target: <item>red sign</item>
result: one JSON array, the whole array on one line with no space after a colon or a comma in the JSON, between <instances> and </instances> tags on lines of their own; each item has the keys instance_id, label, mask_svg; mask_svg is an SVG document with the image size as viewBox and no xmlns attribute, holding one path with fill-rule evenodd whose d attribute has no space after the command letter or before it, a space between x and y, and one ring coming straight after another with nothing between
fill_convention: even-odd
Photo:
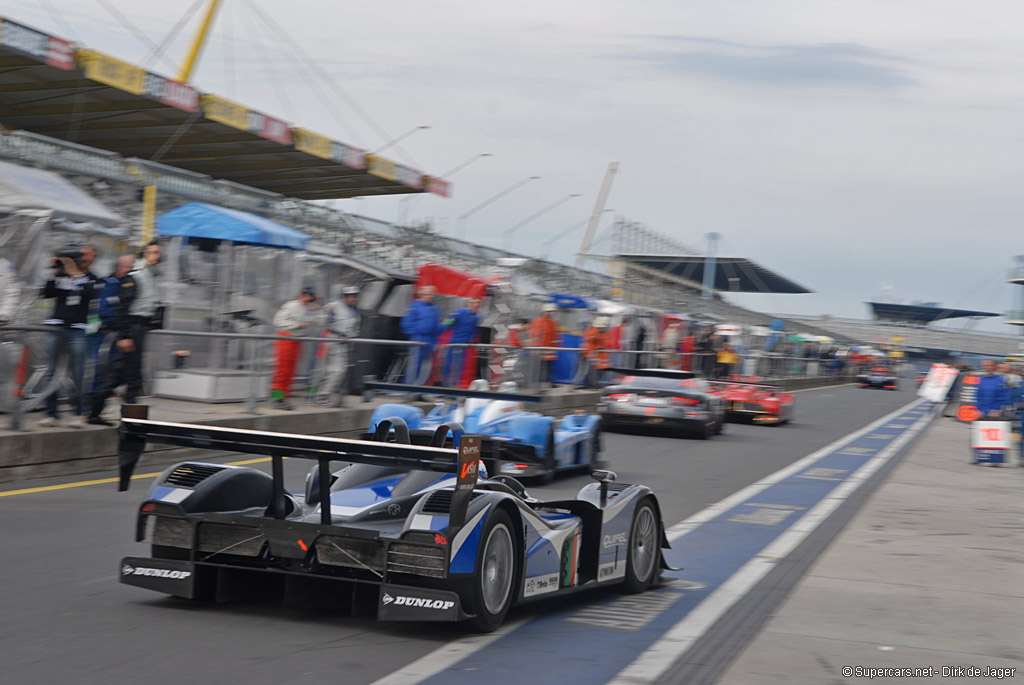
<instances>
[{"instance_id":1,"label":"red sign","mask_svg":"<svg viewBox=\"0 0 1024 685\"><path fill-rule=\"evenodd\" d=\"M197 112L199 105L199 94L196 89L186 84L168 79L153 73L146 73L145 90L146 95L167 105L189 112Z\"/></svg>"},{"instance_id":2,"label":"red sign","mask_svg":"<svg viewBox=\"0 0 1024 685\"><path fill-rule=\"evenodd\" d=\"M449 182L439 178L427 177L426 190L431 193L444 197L450 197L450 192L451 186Z\"/></svg>"},{"instance_id":3,"label":"red sign","mask_svg":"<svg viewBox=\"0 0 1024 685\"><path fill-rule=\"evenodd\" d=\"M46 63L51 66L64 70L71 70L75 68L74 48L70 42L50 35L49 40Z\"/></svg>"},{"instance_id":4,"label":"red sign","mask_svg":"<svg viewBox=\"0 0 1024 685\"><path fill-rule=\"evenodd\" d=\"M292 144L292 136L290 127L284 122L278 119L250 110L248 124L248 130L266 139L287 145Z\"/></svg>"}]
</instances>

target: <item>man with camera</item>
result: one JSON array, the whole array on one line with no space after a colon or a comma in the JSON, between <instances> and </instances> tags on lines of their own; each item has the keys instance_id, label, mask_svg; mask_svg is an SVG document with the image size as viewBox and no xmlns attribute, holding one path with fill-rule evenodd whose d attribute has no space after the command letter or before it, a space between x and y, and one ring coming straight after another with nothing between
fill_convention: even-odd
<instances>
[{"instance_id":1,"label":"man with camera","mask_svg":"<svg viewBox=\"0 0 1024 685\"><path fill-rule=\"evenodd\" d=\"M93 397L90 413L87 422L94 425L113 425L100 417L107 399L120 384L127 384L124 403L135 404L142 389L142 358L146 333L152 326L158 307L158 296L153 268L161 261L162 247L158 242L153 241L145 246L141 258L136 261L133 269L121 279L119 294L120 314L115 325L115 343L118 353L117 358L109 364L101 391Z\"/></svg>"},{"instance_id":2,"label":"man with camera","mask_svg":"<svg viewBox=\"0 0 1024 685\"><path fill-rule=\"evenodd\" d=\"M71 401L74 417L69 425L76 428L84 426L83 408L85 355L86 351L85 330L88 324L89 307L95 295L96 278L89 272L89 265L97 258L97 251L90 244L77 248L73 247L58 252L52 261L53 277L45 283L42 294L44 298L56 300L52 317L42 323L53 327L48 344L48 366L43 382L43 387L49 389L61 360L66 356L74 389ZM46 417L39 422L39 426L44 427L57 425L59 420L58 408L59 382L46 397Z\"/></svg>"}]
</instances>

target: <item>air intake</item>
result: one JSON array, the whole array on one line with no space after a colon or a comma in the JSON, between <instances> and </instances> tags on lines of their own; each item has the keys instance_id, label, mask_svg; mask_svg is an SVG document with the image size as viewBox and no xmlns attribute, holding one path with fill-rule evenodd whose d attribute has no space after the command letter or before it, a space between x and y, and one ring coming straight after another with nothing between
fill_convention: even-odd
<instances>
[{"instance_id":1,"label":"air intake","mask_svg":"<svg viewBox=\"0 0 1024 685\"><path fill-rule=\"evenodd\" d=\"M182 487L193 488L198 484L214 474L226 469L226 467L204 464L189 463L178 467L164 480L164 484Z\"/></svg>"}]
</instances>

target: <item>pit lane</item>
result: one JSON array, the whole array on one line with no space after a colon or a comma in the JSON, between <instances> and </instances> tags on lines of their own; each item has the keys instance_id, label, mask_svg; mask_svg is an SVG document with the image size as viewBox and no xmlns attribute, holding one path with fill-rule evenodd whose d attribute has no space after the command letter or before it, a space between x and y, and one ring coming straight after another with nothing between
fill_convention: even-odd
<instances>
[{"instance_id":1,"label":"pit lane","mask_svg":"<svg viewBox=\"0 0 1024 685\"><path fill-rule=\"evenodd\" d=\"M110 484L0 498L0 537L6 560L0 573L5 589L0 605L5 617L4 644L14 657L5 664L4 680L14 683L75 682L272 682L344 678L349 683L370 683L450 645L472 643L458 626L382 624L369 617L347 617L259 602L215 606L195 604L119 585L116 574L118 559L144 549L132 541L135 511L148 483L136 481L128 495L116 493ZM885 393L845 385L799 393L794 424L780 427L729 424L724 435L709 441L612 434L605 434L606 465L618 473L621 481L648 483L658 494L668 527L913 400L913 389ZM582 615L616 596L603 591L515 609L509 618L525 636L546 615L560 610ZM543 661L602 659L585 646L588 624L581 623L578 644L550 644L543 652L520 655L543 668ZM533 494L542 498L571 496L589 479L572 475L546 487L529 487ZM475 676L494 682L518 682L523 674L505 669L492 673L473 665ZM69 481L65 479L20 484L45 486ZM654 601L636 611L659 611Z\"/></svg>"}]
</instances>

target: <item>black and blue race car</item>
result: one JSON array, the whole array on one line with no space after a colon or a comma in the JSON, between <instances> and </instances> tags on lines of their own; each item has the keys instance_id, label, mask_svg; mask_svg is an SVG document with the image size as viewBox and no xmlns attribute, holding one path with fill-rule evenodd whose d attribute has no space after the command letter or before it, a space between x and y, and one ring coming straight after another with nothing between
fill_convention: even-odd
<instances>
[{"instance_id":1,"label":"black and blue race car","mask_svg":"<svg viewBox=\"0 0 1024 685\"><path fill-rule=\"evenodd\" d=\"M503 383L498 392L493 392L485 379L477 379L466 389L409 386L368 381L364 387L369 391L411 391L440 398L428 413L416 406L394 403L384 403L375 408L369 423L367 436L372 435L381 421L396 417L403 419L408 426L413 443L426 444L440 425L458 423L469 433L482 435L483 440L483 460L492 474L505 474L520 478L536 478L543 482L550 482L557 473L573 470L598 468L602 446L600 417L590 414L571 414L558 418L526 410L526 404L541 402L540 396L518 393L515 383Z\"/></svg>"},{"instance_id":2,"label":"black and blue race car","mask_svg":"<svg viewBox=\"0 0 1024 685\"><path fill-rule=\"evenodd\" d=\"M496 629L514 604L605 586L617 586L637 593L654 585L666 564L662 550L668 547L657 499L649 487L617 483L611 471L595 471L596 482L582 488L575 499L544 501L532 498L515 478L499 475L487 479L480 471L480 436L464 435L459 426L439 426L434 443L440 446L453 437L458 448L406 444L408 429L400 419L381 423L375 440L352 440L147 420L145 408L135 404L120 425L121 489L126 489L132 468L148 443L264 455L271 458L271 474L249 467L190 461L173 466L156 479L137 513L136 540L150 543L150 555L125 557L120 564L120 582L180 597L221 601L265 593L312 599L320 606L375 609L380 620L465 621L481 632ZM284 458L315 461L302 492L289 492L284 485ZM334 462L350 465L332 471Z\"/></svg>"}]
</instances>

